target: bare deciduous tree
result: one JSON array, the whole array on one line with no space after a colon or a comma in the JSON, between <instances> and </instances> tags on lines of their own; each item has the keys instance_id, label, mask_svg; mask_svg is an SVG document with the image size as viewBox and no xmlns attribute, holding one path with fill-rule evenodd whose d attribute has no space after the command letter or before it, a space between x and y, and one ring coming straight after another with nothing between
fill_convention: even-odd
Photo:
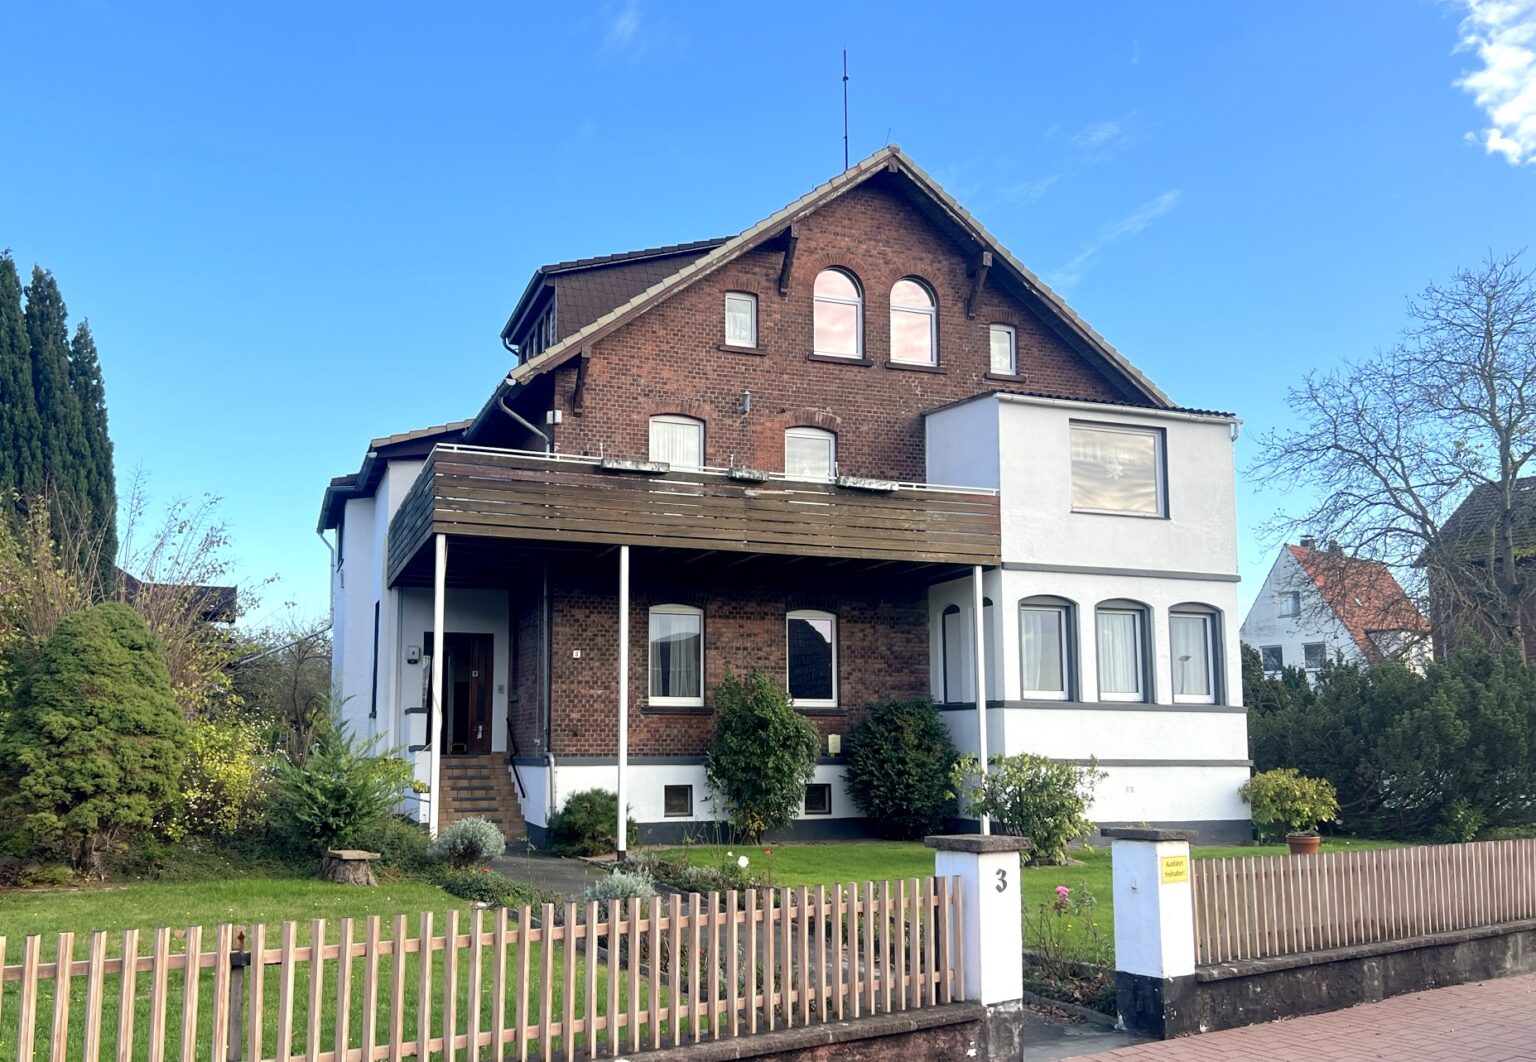
<instances>
[{"instance_id":1,"label":"bare deciduous tree","mask_svg":"<svg viewBox=\"0 0 1536 1062\"><path fill-rule=\"evenodd\" d=\"M1536 543L1536 494L1523 481L1536 467L1536 284L1517 253L1457 272L1448 283L1431 285L1409 305L1410 324L1396 347L1334 371L1311 373L1288 395L1295 423L1261 437L1262 455L1252 471L1260 481L1283 490L1306 489L1317 498L1304 513L1277 516L1267 528L1278 539L1305 532L1344 544L1348 553L1383 562L1420 606L1434 604L1440 633L1472 629L1492 647L1524 644L1523 610L1532 592L1526 560ZM1346 581L1369 569L1342 563L1325 567L1323 577ZM1340 584L1324 596L1349 599L1361 589Z\"/></svg>"},{"instance_id":2,"label":"bare deciduous tree","mask_svg":"<svg viewBox=\"0 0 1536 1062\"><path fill-rule=\"evenodd\" d=\"M320 727L327 721L330 704L331 666L330 623L307 623L291 619L283 624L257 632L247 641L247 653L235 666L235 686L246 710L269 718L277 726L289 760L300 766L305 762Z\"/></svg>"}]
</instances>

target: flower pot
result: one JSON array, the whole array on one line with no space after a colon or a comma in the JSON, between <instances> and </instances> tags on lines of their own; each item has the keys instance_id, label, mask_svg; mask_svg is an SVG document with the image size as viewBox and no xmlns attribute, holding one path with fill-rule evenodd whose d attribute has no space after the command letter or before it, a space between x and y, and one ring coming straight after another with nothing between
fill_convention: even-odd
<instances>
[{"instance_id":1,"label":"flower pot","mask_svg":"<svg viewBox=\"0 0 1536 1062\"><path fill-rule=\"evenodd\" d=\"M1321 836L1315 832L1309 833L1295 833L1285 836L1291 855L1306 855L1318 853L1321 842Z\"/></svg>"}]
</instances>

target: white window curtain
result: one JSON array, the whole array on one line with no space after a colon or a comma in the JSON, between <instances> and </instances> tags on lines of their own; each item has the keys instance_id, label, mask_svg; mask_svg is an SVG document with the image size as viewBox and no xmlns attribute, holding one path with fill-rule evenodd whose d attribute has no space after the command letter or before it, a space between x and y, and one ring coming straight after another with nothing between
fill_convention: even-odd
<instances>
[{"instance_id":1,"label":"white window curtain","mask_svg":"<svg viewBox=\"0 0 1536 1062\"><path fill-rule=\"evenodd\" d=\"M681 606L660 606L649 611L650 703L666 705L702 705L702 611Z\"/></svg>"},{"instance_id":2,"label":"white window curtain","mask_svg":"<svg viewBox=\"0 0 1536 1062\"><path fill-rule=\"evenodd\" d=\"M990 367L992 373L1002 375L1014 375L1017 371L1016 346L1016 334L1013 327L1004 325L992 325L990 329Z\"/></svg>"},{"instance_id":3,"label":"white window curtain","mask_svg":"<svg viewBox=\"0 0 1536 1062\"><path fill-rule=\"evenodd\" d=\"M749 293L731 292L725 295L726 345L754 349L757 345L757 297Z\"/></svg>"},{"instance_id":4,"label":"white window curtain","mask_svg":"<svg viewBox=\"0 0 1536 1062\"><path fill-rule=\"evenodd\" d=\"M1155 431L1109 426L1073 424L1070 429L1073 508L1082 511L1160 516L1165 512L1161 452L1161 434Z\"/></svg>"},{"instance_id":5,"label":"white window curtain","mask_svg":"<svg viewBox=\"0 0 1536 1062\"><path fill-rule=\"evenodd\" d=\"M1096 618L1099 691L1101 700L1139 701L1144 699L1144 685L1142 617L1140 612L1128 610L1100 610Z\"/></svg>"},{"instance_id":6,"label":"white window curtain","mask_svg":"<svg viewBox=\"0 0 1536 1062\"><path fill-rule=\"evenodd\" d=\"M682 416L665 415L652 417L650 421L650 460L666 463L679 468L698 468L704 466L704 426L702 421Z\"/></svg>"},{"instance_id":7,"label":"white window curtain","mask_svg":"<svg viewBox=\"0 0 1536 1062\"><path fill-rule=\"evenodd\" d=\"M1026 697L1054 699L1068 698L1066 664L1065 609L1059 607L1023 605L1020 610L1020 630L1023 692Z\"/></svg>"},{"instance_id":8,"label":"white window curtain","mask_svg":"<svg viewBox=\"0 0 1536 1062\"><path fill-rule=\"evenodd\" d=\"M1194 614L1172 614L1169 619L1173 693L1175 701L1195 703L1214 703L1214 675L1212 645L1212 624L1210 615Z\"/></svg>"},{"instance_id":9,"label":"white window curtain","mask_svg":"<svg viewBox=\"0 0 1536 1062\"><path fill-rule=\"evenodd\" d=\"M823 481L831 480L836 475L836 435L821 428L789 428L785 433L785 473L789 478Z\"/></svg>"}]
</instances>

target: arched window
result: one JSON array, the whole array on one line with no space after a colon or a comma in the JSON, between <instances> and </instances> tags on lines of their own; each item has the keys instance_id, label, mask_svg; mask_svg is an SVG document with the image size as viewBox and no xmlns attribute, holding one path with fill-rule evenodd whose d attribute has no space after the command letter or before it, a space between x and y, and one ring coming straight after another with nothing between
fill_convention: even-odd
<instances>
[{"instance_id":1,"label":"arched window","mask_svg":"<svg viewBox=\"0 0 1536 1062\"><path fill-rule=\"evenodd\" d=\"M890 302L890 360L895 363L917 365L937 365L936 301L930 289L921 281L909 277L898 281L892 288Z\"/></svg>"},{"instance_id":2,"label":"arched window","mask_svg":"<svg viewBox=\"0 0 1536 1062\"><path fill-rule=\"evenodd\" d=\"M858 283L852 274L837 268L828 268L818 274L814 287L814 323L813 352L818 355L855 359L862 357L862 322L863 296Z\"/></svg>"},{"instance_id":3,"label":"arched window","mask_svg":"<svg viewBox=\"0 0 1536 1062\"><path fill-rule=\"evenodd\" d=\"M795 427L786 430L784 468L786 475L791 478L824 481L832 480L836 474L836 437L834 433L819 428Z\"/></svg>"},{"instance_id":4,"label":"arched window","mask_svg":"<svg viewBox=\"0 0 1536 1062\"><path fill-rule=\"evenodd\" d=\"M1219 612L1210 606L1197 603L1186 603L1173 606L1169 613L1169 646L1173 700L1177 703L1217 704L1220 690Z\"/></svg>"},{"instance_id":5,"label":"arched window","mask_svg":"<svg viewBox=\"0 0 1536 1062\"><path fill-rule=\"evenodd\" d=\"M1150 700L1149 655L1147 648L1148 625L1146 608L1138 603L1126 601L1106 601L1098 606L1096 614L1097 666L1100 701L1142 702Z\"/></svg>"},{"instance_id":6,"label":"arched window","mask_svg":"<svg viewBox=\"0 0 1536 1062\"><path fill-rule=\"evenodd\" d=\"M649 612L649 704L664 706L702 706L703 646L702 628L703 611L696 607L674 604L654 605Z\"/></svg>"},{"instance_id":7,"label":"arched window","mask_svg":"<svg viewBox=\"0 0 1536 1062\"><path fill-rule=\"evenodd\" d=\"M1019 628L1022 696L1026 699L1067 700L1071 698L1073 670L1072 661L1074 625L1072 603L1060 598L1041 596L1020 600Z\"/></svg>"},{"instance_id":8,"label":"arched window","mask_svg":"<svg viewBox=\"0 0 1536 1062\"><path fill-rule=\"evenodd\" d=\"M796 610L788 613L786 620L787 655L787 689L796 707L837 707L837 658L836 617L830 613L812 610Z\"/></svg>"},{"instance_id":9,"label":"arched window","mask_svg":"<svg viewBox=\"0 0 1536 1062\"><path fill-rule=\"evenodd\" d=\"M678 468L699 468L704 466L704 425L702 421L690 417L675 415L658 415L650 418L649 456L652 461L663 462Z\"/></svg>"},{"instance_id":10,"label":"arched window","mask_svg":"<svg viewBox=\"0 0 1536 1062\"><path fill-rule=\"evenodd\" d=\"M941 616L941 632L942 700L947 703L967 702L972 696L971 665L968 661L968 646L967 627L963 613L958 605L950 604L943 609Z\"/></svg>"},{"instance_id":11,"label":"arched window","mask_svg":"<svg viewBox=\"0 0 1536 1062\"><path fill-rule=\"evenodd\" d=\"M985 650L986 681L985 686L987 701L1002 699L999 690L1000 663L996 629L995 611L991 597L983 597L983 635Z\"/></svg>"}]
</instances>

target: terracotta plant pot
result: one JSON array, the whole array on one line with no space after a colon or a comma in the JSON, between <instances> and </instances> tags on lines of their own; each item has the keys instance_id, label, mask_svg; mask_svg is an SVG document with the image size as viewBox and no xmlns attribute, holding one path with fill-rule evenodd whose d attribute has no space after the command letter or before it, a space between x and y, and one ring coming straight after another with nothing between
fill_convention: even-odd
<instances>
[{"instance_id":1,"label":"terracotta plant pot","mask_svg":"<svg viewBox=\"0 0 1536 1062\"><path fill-rule=\"evenodd\" d=\"M1292 855L1306 855L1318 853L1321 842L1321 836L1315 832L1310 833L1295 833L1286 835L1286 840Z\"/></svg>"}]
</instances>

